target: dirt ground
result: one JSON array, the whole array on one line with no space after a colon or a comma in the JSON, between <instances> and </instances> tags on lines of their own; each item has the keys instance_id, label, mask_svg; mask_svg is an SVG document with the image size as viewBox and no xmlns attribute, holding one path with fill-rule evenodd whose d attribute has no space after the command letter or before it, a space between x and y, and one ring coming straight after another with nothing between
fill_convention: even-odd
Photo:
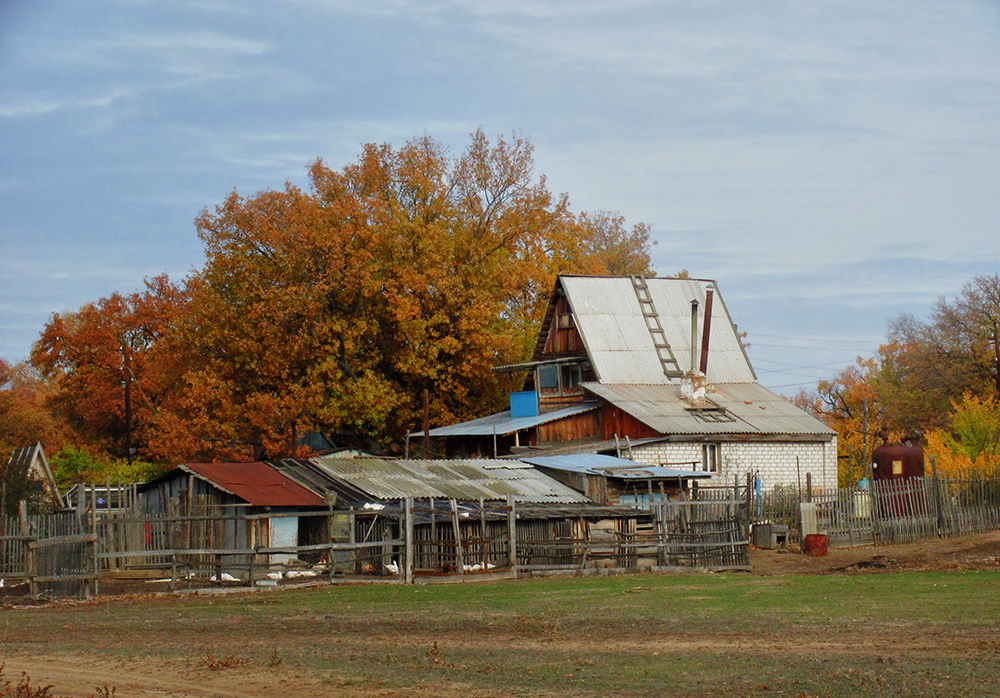
<instances>
[{"instance_id":1,"label":"dirt ground","mask_svg":"<svg viewBox=\"0 0 1000 698\"><path fill-rule=\"evenodd\" d=\"M157 698L272 698L276 696L342 696L346 698L413 697L432 694L446 698L472 695L492 697L510 695L500 687L486 691L446 682L439 685L389 689L345 682L333 685L314 675L305 675L286 665L235 667L216 672L204 662L146 661L139 665L126 659L59 654L29 657L19 653L2 651L8 634L0 628L0 653L4 667L0 682L0 695L123 698L138 696ZM752 574L762 576L813 574L890 574L905 570L1000 569L1000 531L958 538L929 540L898 545L831 548L825 557L810 557L794 551L751 550ZM722 641L708 637L615 638L613 645L623 656L651 652L719 652L750 647L766 655L808 658L856 651L856 639L848 635L813 638L807 635L791 637L729 637ZM907 635L903 630L880 643L901 654L945 654L958 657L981 651L984 638L970 634L968 638L934 638L921 634ZM13 688L24 674L30 675L32 687L53 686L51 693L3 693L4 682ZM531 639L505 638L505 646L530 650ZM472 644L494 640L471 637L463 641ZM373 652L383 639L371 638ZM102 599L96 602L113 604L119 601ZM606 651L608 639L598 641Z\"/></svg>"},{"instance_id":2,"label":"dirt ground","mask_svg":"<svg viewBox=\"0 0 1000 698\"><path fill-rule=\"evenodd\" d=\"M952 538L937 538L896 545L864 546L829 548L826 556L816 557L801 554L797 549L786 552L751 548L750 554L753 574L769 576L787 574L826 574L864 572L889 572L909 570L989 569L1000 568L1000 530L986 533Z\"/></svg>"}]
</instances>

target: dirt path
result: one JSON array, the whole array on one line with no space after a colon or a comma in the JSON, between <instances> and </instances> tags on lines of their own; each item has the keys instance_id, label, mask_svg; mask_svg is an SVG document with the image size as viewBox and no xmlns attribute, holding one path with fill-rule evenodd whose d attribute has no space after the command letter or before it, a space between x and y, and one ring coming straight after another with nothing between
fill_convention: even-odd
<instances>
[{"instance_id":1,"label":"dirt path","mask_svg":"<svg viewBox=\"0 0 1000 698\"><path fill-rule=\"evenodd\" d=\"M324 696L336 696L346 698L379 698L384 697L415 698L428 695L428 688L412 688L382 689L361 685L351 685L351 679L317 678L289 668L252 666L237 667L214 671L204 667L194 667L174 662L129 664L97 658L59 655L59 657L3 658L3 678L15 684L27 673L32 688L53 687L53 696L69 698L301 698L318 698ZM433 688L433 695L445 698L456 698L469 695L452 687L442 686Z\"/></svg>"},{"instance_id":2,"label":"dirt path","mask_svg":"<svg viewBox=\"0 0 1000 698\"><path fill-rule=\"evenodd\" d=\"M936 538L895 545L830 548L825 557L811 557L795 551L783 552L751 548L751 562L754 574L768 576L786 574L818 574L914 570L973 569L996 568L1000 563L1000 530L986 533L953 538Z\"/></svg>"}]
</instances>

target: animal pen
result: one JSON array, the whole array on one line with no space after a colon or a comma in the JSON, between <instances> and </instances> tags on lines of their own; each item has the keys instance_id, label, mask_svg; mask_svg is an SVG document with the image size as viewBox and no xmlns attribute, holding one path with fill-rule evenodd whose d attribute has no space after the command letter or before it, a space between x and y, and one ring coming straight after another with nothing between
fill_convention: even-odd
<instances>
[{"instance_id":1,"label":"animal pen","mask_svg":"<svg viewBox=\"0 0 1000 698\"><path fill-rule=\"evenodd\" d=\"M32 532L30 536L4 536L4 574L29 583L31 596L95 595L99 579L154 585L146 588L169 590L225 586L273 586L313 582L363 581L408 583L486 574L510 577L554 573L596 574L648 570L713 569L750 569L744 527L732 519L716 518L732 514L732 503L686 501L661 503L650 509L573 504L535 504L504 500L407 499L346 509L250 513L242 506L199 507L193 514L180 516L148 515L134 505L103 510L93 496L83 496L77 510L61 516L71 523L66 531L42 532L40 523L17 527Z\"/></svg>"}]
</instances>

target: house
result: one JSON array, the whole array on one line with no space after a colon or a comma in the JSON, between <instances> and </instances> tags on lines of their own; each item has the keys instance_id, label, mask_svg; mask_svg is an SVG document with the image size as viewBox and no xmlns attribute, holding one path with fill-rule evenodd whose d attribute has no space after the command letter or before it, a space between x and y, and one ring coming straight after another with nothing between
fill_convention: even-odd
<instances>
[{"instance_id":1,"label":"house","mask_svg":"<svg viewBox=\"0 0 1000 698\"><path fill-rule=\"evenodd\" d=\"M65 503L59 491L52 471L49 465L41 443L14 450L3 471L3 483L4 495L1 500L8 504L14 504L7 495L11 494L17 499L30 499L43 502L57 509L63 508ZM6 513L9 515L16 515L16 504L14 510Z\"/></svg>"},{"instance_id":2,"label":"house","mask_svg":"<svg viewBox=\"0 0 1000 698\"><path fill-rule=\"evenodd\" d=\"M730 484L755 475L765 490L778 485L802 486L808 473L817 489L837 488L837 433L783 398L760 385L737 331L714 281L670 278L559 276L552 294L531 361L493 369L511 374L513 386L510 410L472 421L429 430L436 452L452 457L545 455L555 449L571 447L578 452L625 454L644 465L707 473L710 484Z\"/></svg>"}]
</instances>

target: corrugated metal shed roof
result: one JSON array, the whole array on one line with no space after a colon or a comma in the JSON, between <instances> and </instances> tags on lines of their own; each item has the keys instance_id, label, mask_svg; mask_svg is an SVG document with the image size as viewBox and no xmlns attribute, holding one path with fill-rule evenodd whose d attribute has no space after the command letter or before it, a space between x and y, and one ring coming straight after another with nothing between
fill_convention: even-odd
<instances>
[{"instance_id":1,"label":"corrugated metal shed roof","mask_svg":"<svg viewBox=\"0 0 1000 698\"><path fill-rule=\"evenodd\" d=\"M671 381L665 376L634 289L630 277L603 277L561 276L560 281L572 309L577 326L601 384L666 384ZM707 288L716 284L703 280L648 278L646 282L666 338L682 371L689 370L691 363L691 300L697 300L704 313ZM710 383L734 383L755 381L755 374L741 346L734 326L716 286L714 294L707 379ZM698 329L701 334L703 319L699 318Z\"/></svg>"},{"instance_id":2,"label":"corrugated metal shed roof","mask_svg":"<svg viewBox=\"0 0 1000 698\"><path fill-rule=\"evenodd\" d=\"M581 454L575 455L541 456L521 457L522 461L541 467L546 467L559 470L624 479L641 479L680 478L687 479L712 477L712 473L676 469L664 467L647 465L633 461L600 454Z\"/></svg>"},{"instance_id":3,"label":"corrugated metal shed roof","mask_svg":"<svg viewBox=\"0 0 1000 698\"><path fill-rule=\"evenodd\" d=\"M558 410L530 417L512 417L509 410L485 417L457 424L431 429L429 433L431 437L452 436L478 436L507 435L595 409L599 406L597 402L587 402ZM423 431L410 433L411 436L421 436Z\"/></svg>"},{"instance_id":4,"label":"corrugated metal shed roof","mask_svg":"<svg viewBox=\"0 0 1000 698\"><path fill-rule=\"evenodd\" d=\"M190 472L221 489L242 499L254 506L324 506L324 500L311 491L288 478L265 463L209 463L187 464L179 466L182 470Z\"/></svg>"},{"instance_id":5,"label":"corrugated metal shed roof","mask_svg":"<svg viewBox=\"0 0 1000 698\"><path fill-rule=\"evenodd\" d=\"M793 405L788 401L756 383L713 384L705 397L732 417L732 421L706 421L680 396L680 385L604 385L596 383L586 383L585 388L605 399L658 432L669 435L698 434L812 435L830 438L836 433L824 424Z\"/></svg>"},{"instance_id":6,"label":"corrugated metal shed roof","mask_svg":"<svg viewBox=\"0 0 1000 698\"><path fill-rule=\"evenodd\" d=\"M527 502L585 503L589 499L536 470L530 464L508 460L396 460L372 458L344 459L323 456L312 460L335 478L342 480L380 500L399 499L410 496L418 498L452 498L462 500L503 499L512 494L516 501Z\"/></svg>"}]
</instances>

